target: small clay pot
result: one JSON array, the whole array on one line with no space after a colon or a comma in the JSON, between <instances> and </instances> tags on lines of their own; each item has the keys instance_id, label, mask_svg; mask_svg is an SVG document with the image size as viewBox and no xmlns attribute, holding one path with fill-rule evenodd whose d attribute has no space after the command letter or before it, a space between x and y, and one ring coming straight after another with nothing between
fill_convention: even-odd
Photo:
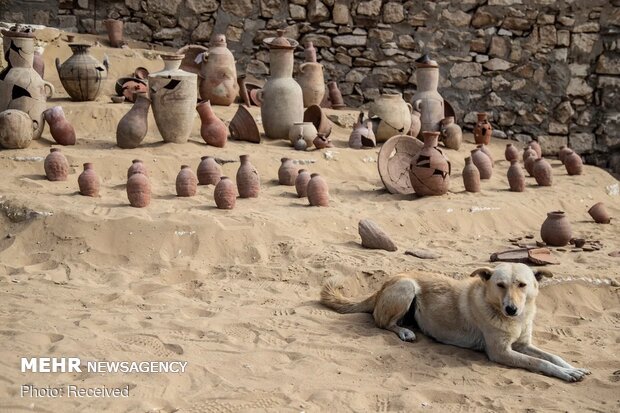
<instances>
[{"instance_id":1,"label":"small clay pot","mask_svg":"<svg viewBox=\"0 0 620 413\"><path fill-rule=\"evenodd\" d=\"M564 165L564 160L566 155L570 152L573 151L567 146L562 146L558 152L558 158Z\"/></svg>"},{"instance_id":2,"label":"small clay pot","mask_svg":"<svg viewBox=\"0 0 620 413\"><path fill-rule=\"evenodd\" d=\"M311 174L305 169L301 169L298 174L295 180L295 186L298 197L302 198L307 196L307 190L308 184L311 178Z\"/></svg>"},{"instance_id":3,"label":"small clay pot","mask_svg":"<svg viewBox=\"0 0 620 413\"><path fill-rule=\"evenodd\" d=\"M604 205L603 202L598 202L591 207L588 212L595 222L601 224L609 224L611 220L611 217Z\"/></svg>"},{"instance_id":4,"label":"small clay pot","mask_svg":"<svg viewBox=\"0 0 620 413\"><path fill-rule=\"evenodd\" d=\"M280 185L286 185L291 186L295 185L295 181L298 174L298 167L294 164L292 160L288 158L281 158L281 165L278 171L278 179Z\"/></svg>"},{"instance_id":5,"label":"small clay pot","mask_svg":"<svg viewBox=\"0 0 620 413\"><path fill-rule=\"evenodd\" d=\"M519 151L518 150L512 143L508 143L506 146L505 153L504 153L506 161L512 162L512 160L518 160L519 155Z\"/></svg>"},{"instance_id":6,"label":"small clay pot","mask_svg":"<svg viewBox=\"0 0 620 413\"><path fill-rule=\"evenodd\" d=\"M548 245L559 247L567 245L572 236L572 231L570 223L566 215L563 211L554 211L547 214L547 218L542 224L540 232L542 240Z\"/></svg>"},{"instance_id":7,"label":"small clay pot","mask_svg":"<svg viewBox=\"0 0 620 413\"><path fill-rule=\"evenodd\" d=\"M84 163L83 165L84 171L78 176L78 183L81 195L93 197L97 197L99 194L100 186L100 182L98 177L93 167L93 163Z\"/></svg>"},{"instance_id":8,"label":"small clay pot","mask_svg":"<svg viewBox=\"0 0 620 413\"><path fill-rule=\"evenodd\" d=\"M538 159L535 154L524 159L524 166L530 177L534 177L534 167L537 159Z\"/></svg>"},{"instance_id":9,"label":"small clay pot","mask_svg":"<svg viewBox=\"0 0 620 413\"><path fill-rule=\"evenodd\" d=\"M542 156L542 152L541 147L537 140L535 139L533 139L529 144L536 153L537 157L538 158L540 158Z\"/></svg>"},{"instance_id":10,"label":"small clay pot","mask_svg":"<svg viewBox=\"0 0 620 413\"><path fill-rule=\"evenodd\" d=\"M215 187L214 192L214 198L216 205L218 209L234 209L236 202L236 189L234 183L226 176L222 176L220 180Z\"/></svg>"},{"instance_id":11,"label":"small clay pot","mask_svg":"<svg viewBox=\"0 0 620 413\"><path fill-rule=\"evenodd\" d=\"M176 190L177 196L182 197L191 197L195 195L197 190L198 179L194 173L188 165L182 165L181 169L176 178Z\"/></svg>"},{"instance_id":12,"label":"small clay pot","mask_svg":"<svg viewBox=\"0 0 620 413\"><path fill-rule=\"evenodd\" d=\"M296 141L301 137L305 140L307 147L311 147L318 133L317 129L312 122L297 122L290 126L288 136L290 142L293 147Z\"/></svg>"},{"instance_id":13,"label":"small clay pot","mask_svg":"<svg viewBox=\"0 0 620 413\"><path fill-rule=\"evenodd\" d=\"M69 169L69 165L67 160L60 150L59 148L50 148L50 154L44 159L44 168L46 176L49 181L66 181Z\"/></svg>"},{"instance_id":14,"label":"small clay pot","mask_svg":"<svg viewBox=\"0 0 620 413\"><path fill-rule=\"evenodd\" d=\"M528 145L525 149L524 147L523 156L523 163L529 157L539 158L536 152L531 145Z\"/></svg>"},{"instance_id":15,"label":"small clay pot","mask_svg":"<svg viewBox=\"0 0 620 413\"><path fill-rule=\"evenodd\" d=\"M302 136L301 136L297 138L293 145L294 149L300 151L304 151L306 150L308 146L306 142Z\"/></svg>"},{"instance_id":16,"label":"small clay pot","mask_svg":"<svg viewBox=\"0 0 620 413\"><path fill-rule=\"evenodd\" d=\"M113 103L121 103L125 102L126 99L125 96L117 96L113 95L115 96L111 96L111 99Z\"/></svg>"},{"instance_id":17,"label":"small clay pot","mask_svg":"<svg viewBox=\"0 0 620 413\"><path fill-rule=\"evenodd\" d=\"M331 101L331 107L334 109L338 109L342 108L346 106L344 103L341 93L336 82L332 81L327 83L329 98L330 103Z\"/></svg>"},{"instance_id":18,"label":"small clay pot","mask_svg":"<svg viewBox=\"0 0 620 413\"><path fill-rule=\"evenodd\" d=\"M151 185L148 177L142 173L138 172L132 174L127 181L126 189L129 202L132 207L141 208L148 206L151 199Z\"/></svg>"},{"instance_id":19,"label":"small clay pot","mask_svg":"<svg viewBox=\"0 0 620 413\"><path fill-rule=\"evenodd\" d=\"M311 41L307 41L309 42L306 42L304 50L305 62L316 63L317 61L317 56L316 49Z\"/></svg>"},{"instance_id":20,"label":"small clay pot","mask_svg":"<svg viewBox=\"0 0 620 413\"><path fill-rule=\"evenodd\" d=\"M522 168L516 159L513 159L509 168L508 167L507 176L511 192L523 192L525 188L525 176Z\"/></svg>"},{"instance_id":21,"label":"small clay pot","mask_svg":"<svg viewBox=\"0 0 620 413\"><path fill-rule=\"evenodd\" d=\"M480 150L488 156L491 161L491 167L494 167L494 159L487 145L482 144L477 146Z\"/></svg>"},{"instance_id":22,"label":"small clay pot","mask_svg":"<svg viewBox=\"0 0 620 413\"><path fill-rule=\"evenodd\" d=\"M492 134L493 129L487 118L487 113L477 113L478 120L475 126L473 132L476 145L477 144L482 144L489 145Z\"/></svg>"},{"instance_id":23,"label":"small clay pot","mask_svg":"<svg viewBox=\"0 0 620 413\"><path fill-rule=\"evenodd\" d=\"M148 173L146 168L142 160L137 159L133 159L135 160L132 160L132 165L128 168L127 175L127 180L132 175L136 173L141 173L148 177Z\"/></svg>"},{"instance_id":24,"label":"small clay pot","mask_svg":"<svg viewBox=\"0 0 620 413\"><path fill-rule=\"evenodd\" d=\"M480 183L480 173L478 169L472 161L472 157L465 157L465 165L462 174L463 179L465 188L467 192L480 192L481 188Z\"/></svg>"},{"instance_id":25,"label":"small clay pot","mask_svg":"<svg viewBox=\"0 0 620 413\"><path fill-rule=\"evenodd\" d=\"M109 40L110 42L110 46L114 48L120 48L124 44L123 37L123 20L105 19L104 22L108 35Z\"/></svg>"},{"instance_id":26,"label":"small clay pot","mask_svg":"<svg viewBox=\"0 0 620 413\"><path fill-rule=\"evenodd\" d=\"M258 197L260 190L260 180L258 172L254 166L249 162L249 155L241 155L240 158L241 164L237 172L236 177L238 191L241 198L253 198Z\"/></svg>"},{"instance_id":27,"label":"small clay pot","mask_svg":"<svg viewBox=\"0 0 620 413\"><path fill-rule=\"evenodd\" d=\"M313 173L309 182L307 188L307 195L309 202L311 206L329 206L329 197L328 186L325 180L317 173Z\"/></svg>"},{"instance_id":28,"label":"small clay pot","mask_svg":"<svg viewBox=\"0 0 620 413\"><path fill-rule=\"evenodd\" d=\"M324 135L320 133L317 136L313 141L315 148L320 149L330 148L334 146L333 145L330 139L329 139Z\"/></svg>"},{"instance_id":29,"label":"small clay pot","mask_svg":"<svg viewBox=\"0 0 620 413\"><path fill-rule=\"evenodd\" d=\"M583 162L581 158L578 154L573 151L569 149L566 153L564 160L564 164L568 175L581 175L583 171Z\"/></svg>"},{"instance_id":30,"label":"small clay pot","mask_svg":"<svg viewBox=\"0 0 620 413\"><path fill-rule=\"evenodd\" d=\"M229 134L229 130L224 122L216 116L212 109L210 102L208 100L200 103L195 107L199 115L201 122L201 128L200 130L201 136L205 142L209 145L221 148L225 146Z\"/></svg>"},{"instance_id":31,"label":"small clay pot","mask_svg":"<svg viewBox=\"0 0 620 413\"><path fill-rule=\"evenodd\" d=\"M216 162L214 158L210 156L203 156L198 166L197 171L197 177L199 185L217 185L221 178L221 174L222 174L220 165Z\"/></svg>"},{"instance_id":32,"label":"small clay pot","mask_svg":"<svg viewBox=\"0 0 620 413\"><path fill-rule=\"evenodd\" d=\"M64 146L69 145L74 145L76 142L76 133L74 127L70 124L66 118L62 106L55 106L48 109L43 112L46 122L49 124L51 137L59 144Z\"/></svg>"},{"instance_id":33,"label":"small clay pot","mask_svg":"<svg viewBox=\"0 0 620 413\"><path fill-rule=\"evenodd\" d=\"M462 142L462 131L459 125L455 123L455 120L453 116L445 117L441 122L441 131L445 147L451 149L455 150L459 150Z\"/></svg>"},{"instance_id":34,"label":"small clay pot","mask_svg":"<svg viewBox=\"0 0 620 413\"><path fill-rule=\"evenodd\" d=\"M471 157L474 164L478 169L480 174L480 179L490 179L492 175L492 169L493 171L491 160L481 149L478 148L471 151Z\"/></svg>"},{"instance_id":35,"label":"small clay pot","mask_svg":"<svg viewBox=\"0 0 620 413\"><path fill-rule=\"evenodd\" d=\"M550 164L543 158L539 158L535 160L533 170L534 176L538 185L543 186L551 186L553 182L553 177L552 168Z\"/></svg>"}]
</instances>

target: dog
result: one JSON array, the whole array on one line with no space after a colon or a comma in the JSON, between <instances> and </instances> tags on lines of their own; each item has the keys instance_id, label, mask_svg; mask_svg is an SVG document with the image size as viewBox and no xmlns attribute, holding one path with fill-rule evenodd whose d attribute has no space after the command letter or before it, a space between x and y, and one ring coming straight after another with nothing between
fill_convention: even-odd
<instances>
[{"instance_id":1,"label":"dog","mask_svg":"<svg viewBox=\"0 0 620 413\"><path fill-rule=\"evenodd\" d=\"M489 360L508 366L525 369L571 382L581 381L590 372L586 369L575 368L558 356L544 351L532 345L532 331L536 308L535 300L539 291L539 281L544 277L552 277L552 273L543 269L532 271L526 264L512 263L503 263L494 268L479 268L472 273L469 279L457 280L439 275L406 273L392 278L385 282L379 291L360 301L347 298L339 291L340 285L334 277L328 279L323 286L320 300L322 304L340 313L354 313L363 312L372 313L377 326L396 333L402 341L414 341L416 337L413 331L403 326L403 321L412 320L423 333L443 343L486 352Z\"/></svg>"}]
</instances>

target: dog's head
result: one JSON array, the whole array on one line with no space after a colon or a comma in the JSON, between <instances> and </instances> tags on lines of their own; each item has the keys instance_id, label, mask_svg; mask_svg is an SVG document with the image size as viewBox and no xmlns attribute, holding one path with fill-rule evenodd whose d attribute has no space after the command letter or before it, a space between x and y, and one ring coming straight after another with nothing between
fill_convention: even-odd
<instances>
[{"instance_id":1,"label":"dog's head","mask_svg":"<svg viewBox=\"0 0 620 413\"><path fill-rule=\"evenodd\" d=\"M538 282L544 277L552 277L552 273L544 269L534 271L524 264L519 264L501 263L493 269L489 268L480 268L474 271L471 276L479 276L482 280L485 286L485 298L488 303L499 310L505 317L513 317L521 315L525 308L527 303L533 301L538 294Z\"/></svg>"}]
</instances>

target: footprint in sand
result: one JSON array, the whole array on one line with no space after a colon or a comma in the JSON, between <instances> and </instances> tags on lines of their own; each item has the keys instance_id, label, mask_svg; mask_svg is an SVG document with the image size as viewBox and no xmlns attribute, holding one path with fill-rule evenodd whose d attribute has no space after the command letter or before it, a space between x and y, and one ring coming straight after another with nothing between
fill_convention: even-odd
<instances>
[{"instance_id":1,"label":"footprint in sand","mask_svg":"<svg viewBox=\"0 0 620 413\"><path fill-rule=\"evenodd\" d=\"M141 348L158 357L172 357L178 355L183 354L183 348L179 345L175 344L163 343L157 336L151 335L125 335L116 337L122 343Z\"/></svg>"}]
</instances>

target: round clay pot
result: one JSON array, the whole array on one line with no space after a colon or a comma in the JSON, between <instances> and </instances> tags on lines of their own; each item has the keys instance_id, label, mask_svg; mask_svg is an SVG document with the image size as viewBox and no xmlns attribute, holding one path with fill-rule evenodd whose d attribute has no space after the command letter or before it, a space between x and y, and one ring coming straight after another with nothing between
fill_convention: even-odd
<instances>
[{"instance_id":1,"label":"round clay pot","mask_svg":"<svg viewBox=\"0 0 620 413\"><path fill-rule=\"evenodd\" d=\"M536 161L538 158L534 155L532 156L528 156L524 161L524 166L530 177L534 177L534 168Z\"/></svg>"},{"instance_id":2,"label":"round clay pot","mask_svg":"<svg viewBox=\"0 0 620 413\"><path fill-rule=\"evenodd\" d=\"M236 177L238 191L241 198L253 198L258 197L260 189L260 180L258 172L254 166L249 162L249 155L241 155L240 158L241 164L237 172Z\"/></svg>"},{"instance_id":3,"label":"round clay pot","mask_svg":"<svg viewBox=\"0 0 620 413\"><path fill-rule=\"evenodd\" d=\"M92 45L73 43L68 45L72 48L73 55L61 65L60 60L56 57L56 65L62 85L67 92L74 101L94 101L100 93L108 73L108 67L102 64L96 59L89 54L89 49Z\"/></svg>"},{"instance_id":4,"label":"round clay pot","mask_svg":"<svg viewBox=\"0 0 620 413\"><path fill-rule=\"evenodd\" d=\"M465 157L465 165L462 174L463 179L465 188L467 192L480 192L481 188L480 185L480 173L475 165L472 161L471 157Z\"/></svg>"},{"instance_id":5,"label":"round clay pot","mask_svg":"<svg viewBox=\"0 0 620 413\"><path fill-rule=\"evenodd\" d=\"M220 165L216 162L214 158L210 156L203 156L199 165L197 169L197 175L198 181L200 185L217 185L221 178L221 174L222 174Z\"/></svg>"},{"instance_id":6,"label":"round clay pot","mask_svg":"<svg viewBox=\"0 0 620 413\"><path fill-rule=\"evenodd\" d=\"M306 142L303 138L303 136L299 136L293 145L294 149L300 151L305 151L308 147L307 143Z\"/></svg>"},{"instance_id":7,"label":"round clay pot","mask_svg":"<svg viewBox=\"0 0 620 413\"><path fill-rule=\"evenodd\" d=\"M611 220L611 216L607 211L604 204L602 202L598 202L591 207L588 212L595 222L601 224L609 224Z\"/></svg>"},{"instance_id":8,"label":"round clay pot","mask_svg":"<svg viewBox=\"0 0 620 413\"><path fill-rule=\"evenodd\" d=\"M407 134L408 135L413 137L417 137L419 134L421 130L422 125L421 124L421 113L416 110L412 110L411 115L411 125L410 129Z\"/></svg>"},{"instance_id":9,"label":"round clay pot","mask_svg":"<svg viewBox=\"0 0 620 413\"><path fill-rule=\"evenodd\" d=\"M131 175L127 181L126 189L129 202L132 207L142 208L149 205L151 198L151 185L147 176L138 172Z\"/></svg>"},{"instance_id":10,"label":"round clay pot","mask_svg":"<svg viewBox=\"0 0 620 413\"><path fill-rule=\"evenodd\" d=\"M336 109L340 109L345 107L344 101L341 93L336 82L332 81L327 83L328 91L329 102L331 102L331 108Z\"/></svg>"},{"instance_id":11,"label":"round clay pot","mask_svg":"<svg viewBox=\"0 0 620 413\"><path fill-rule=\"evenodd\" d=\"M227 47L226 37L222 34L213 35L208 52L204 52L201 56L202 60L200 73L202 78L199 85L201 99L210 101L214 105L218 105L227 106L231 105L239 94L239 87L235 62L233 54Z\"/></svg>"},{"instance_id":12,"label":"round clay pot","mask_svg":"<svg viewBox=\"0 0 620 413\"><path fill-rule=\"evenodd\" d=\"M400 194L409 195L415 192L412 186L409 172L414 158L425 145L418 138L407 135L398 135L391 138L381 146L377 160L377 168L381 179L386 189L393 194Z\"/></svg>"},{"instance_id":13,"label":"round clay pot","mask_svg":"<svg viewBox=\"0 0 620 413\"><path fill-rule=\"evenodd\" d=\"M455 123L454 117L445 117L441 122L441 131L443 138L444 145L448 148L455 150L459 150L462 140L462 131L458 124Z\"/></svg>"},{"instance_id":14,"label":"round clay pot","mask_svg":"<svg viewBox=\"0 0 620 413\"><path fill-rule=\"evenodd\" d=\"M304 113L303 122L309 122L313 123L319 134L323 134L327 138L331 133L333 125L331 121L327 117L325 113L320 106L316 105L310 105Z\"/></svg>"},{"instance_id":15,"label":"round clay pot","mask_svg":"<svg viewBox=\"0 0 620 413\"><path fill-rule=\"evenodd\" d=\"M350 135L348 143L349 147L356 149L376 147L376 139L373 131L371 122L369 119L364 122L364 113L365 112L361 111L358 117L358 122L354 125L352 133Z\"/></svg>"},{"instance_id":16,"label":"round clay pot","mask_svg":"<svg viewBox=\"0 0 620 413\"><path fill-rule=\"evenodd\" d=\"M292 125L289 131L288 135L291 145L295 145L295 143L301 136L306 143L306 147L312 147L314 139L315 139L318 133L317 129L312 122L297 122Z\"/></svg>"},{"instance_id":17,"label":"round clay pot","mask_svg":"<svg viewBox=\"0 0 620 413\"><path fill-rule=\"evenodd\" d=\"M224 122L217 117L213 111L209 101L205 101L200 103L195 107L200 117L201 123L200 133L204 141L209 145L221 148L225 146L229 133L229 131Z\"/></svg>"},{"instance_id":18,"label":"round clay pot","mask_svg":"<svg viewBox=\"0 0 620 413\"><path fill-rule=\"evenodd\" d=\"M567 245L572 236L572 231L570 223L566 215L563 211L555 211L547 213L547 218L542 224L540 232L542 240L547 244L552 246L561 247Z\"/></svg>"},{"instance_id":19,"label":"round clay pot","mask_svg":"<svg viewBox=\"0 0 620 413\"><path fill-rule=\"evenodd\" d=\"M311 41L307 41L305 45L304 52L305 62L312 63L318 62L317 61L317 53L316 49Z\"/></svg>"},{"instance_id":20,"label":"round clay pot","mask_svg":"<svg viewBox=\"0 0 620 413\"><path fill-rule=\"evenodd\" d=\"M407 133L410 129L412 119L411 115L412 109L410 105L404 101L401 94L381 94L369 107L368 116L372 121L373 125L373 129L377 142L385 142L393 136Z\"/></svg>"},{"instance_id":21,"label":"round clay pot","mask_svg":"<svg viewBox=\"0 0 620 413\"><path fill-rule=\"evenodd\" d=\"M307 186L307 195L309 202L311 206L322 206L326 207L329 206L329 197L328 186L325 180L317 173L312 173L311 178Z\"/></svg>"},{"instance_id":22,"label":"round clay pot","mask_svg":"<svg viewBox=\"0 0 620 413\"><path fill-rule=\"evenodd\" d=\"M100 184L99 178L95 172L94 168L92 163L84 163L83 165L84 171L78 176L78 183L81 195L86 196L95 197L99 196Z\"/></svg>"},{"instance_id":23,"label":"round clay pot","mask_svg":"<svg viewBox=\"0 0 620 413\"><path fill-rule=\"evenodd\" d=\"M507 176L511 192L523 192L525 188L525 176L522 168L516 159L513 159L509 168L508 167Z\"/></svg>"},{"instance_id":24,"label":"round clay pot","mask_svg":"<svg viewBox=\"0 0 620 413\"><path fill-rule=\"evenodd\" d=\"M523 161L525 164L525 160L530 157L538 158L538 156L536 152L531 145L528 145L525 149L524 147L523 157Z\"/></svg>"},{"instance_id":25,"label":"round clay pot","mask_svg":"<svg viewBox=\"0 0 620 413\"><path fill-rule=\"evenodd\" d=\"M564 160L566 155L571 151L572 151L569 147L565 146L562 146L559 151L558 154L558 158L564 165Z\"/></svg>"},{"instance_id":26,"label":"round clay pot","mask_svg":"<svg viewBox=\"0 0 620 413\"><path fill-rule=\"evenodd\" d=\"M491 161L491 167L494 167L494 159L487 145L482 144L477 146L480 150L488 156Z\"/></svg>"},{"instance_id":27,"label":"round clay pot","mask_svg":"<svg viewBox=\"0 0 620 413\"><path fill-rule=\"evenodd\" d=\"M44 168L46 176L49 181L66 181L69 169L69 165L67 160L60 150L59 148L50 148L50 154L44 159Z\"/></svg>"},{"instance_id":28,"label":"round clay pot","mask_svg":"<svg viewBox=\"0 0 620 413\"><path fill-rule=\"evenodd\" d=\"M6 149L21 149L29 146L33 138L34 133L38 126L37 121L31 119L27 113L20 110L11 109L0 112L0 146Z\"/></svg>"},{"instance_id":29,"label":"round clay pot","mask_svg":"<svg viewBox=\"0 0 620 413\"><path fill-rule=\"evenodd\" d=\"M135 160L132 160L132 165L128 168L127 175L127 180L132 175L136 173L140 173L143 174L148 177L148 173L146 168L142 160L137 159L133 159Z\"/></svg>"},{"instance_id":30,"label":"round clay pot","mask_svg":"<svg viewBox=\"0 0 620 413\"><path fill-rule=\"evenodd\" d=\"M424 145L420 151L412 159L409 173L412 186L416 194L420 196L435 195L442 195L448 192L450 182L451 164L438 145L439 132L433 132L423 131Z\"/></svg>"},{"instance_id":31,"label":"round clay pot","mask_svg":"<svg viewBox=\"0 0 620 413\"><path fill-rule=\"evenodd\" d=\"M537 158L540 158L542 155L542 150L540 145L536 139L533 139L529 144L536 153Z\"/></svg>"},{"instance_id":32,"label":"round clay pot","mask_svg":"<svg viewBox=\"0 0 620 413\"><path fill-rule=\"evenodd\" d=\"M288 158L281 158L281 165L278 171L278 180L280 185L286 185L291 186L295 185L295 181L298 174L298 167L294 164L292 160Z\"/></svg>"},{"instance_id":33,"label":"round clay pot","mask_svg":"<svg viewBox=\"0 0 620 413\"><path fill-rule=\"evenodd\" d=\"M330 139L326 138L324 135L319 133L315 139L313 141L313 145L318 149L330 148L334 146L333 145Z\"/></svg>"},{"instance_id":34,"label":"round clay pot","mask_svg":"<svg viewBox=\"0 0 620 413\"><path fill-rule=\"evenodd\" d=\"M298 174L295 180L295 186L298 197L302 198L307 196L307 190L308 184L311 178L311 174L305 169L301 169Z\"/></svg>"},{"instance_id":35,"label":"round clay pot","mask_svg":"<svg viewBox=\"0 0 620 413\"><path fill-rule=\"evenodd\" d=\"M518 150L512 143L508 143L506 146L505 153L504 153L506 161L512 162L512 160L518 160L519 155L519 151Z\"/></svg>"},{"instance_id":36,"label":"round clay pot","mask_svg":"<svg viewBox=\"0 0 620 413\"><path fill-rule=\"evenodd\" d=\"M54 106L43 112L46 121L50 127L50 132L54 140L61 145L74 145L76 142L76 135L74 127L70 124L66 118L62 106Z\"/></svg>"},{"instance_id":37,"label":"round clay pot","mask_svg":"<svg viewBox=\"0 0 620 413\"><path fill-rule=\"evenodd\" d=\"M146 135L148 130L148 118L149 108L151 101L145 93L139 93L137 97L136 101L128 112L122 117L117 126L116 135L117 145L121 148L126 149L130 149L138 147Z\"/></svg>"},{"instance_id":38,"label":"round clay pot","mask_svg":"<svg viewBox=\"0 0 620 413\"><path fill-rule=\"evenodd\" d=\"M543 158L537 158L534 164L533 170L534 176L538 185L543 186L551 186L553 182L553 177L552 168L550 164Z\"/></svg>"},{"instance_id":39,"label":"round clay pot","mask_svg":"<svg viewBox=\"0 0 620 413\"><path fill-rule=\"evenodd\" d=\"M107 32L111 47L116 48L120 48L124 44L123 37L123 21L119 20L110 19L106 19L104 22Z\"/></svg>"},{"instance_id":40,"label":"round clay pot","mask_svg":"<svg viewBox=\"0 0 620 413\"><path fill-rule=\"evenodd\" d=\"M581 158L578 154L571 150L566 152L564 159L564 164L567 171L568 175L581 175L583 171L583 162Z\"/></svg>"},{"instance_id":41,"label":"round clay pot","mask_svg":"<svg viewBox=\"0 0 620 413\"><path fill-rule=\"evenodd\" d=\"M421 115L421 131L440 131L440 121L445 118L444 100L438 91L439 75L439 67L436 61L430 59L427 55L424 55L417 60L415 65L416 69L415 71L417 90L412 99L412 105L414 110L418 111Z\"/></svg>"},{"instance_id":42,"label":"round clay pot","mask_svg":"<svg viewBox=\"0 0 620 413\"><path fill-rule=\"evenodd\" d=\"M299 67L300 75L298 76L297 81L302 88L303 98L303 104L305 108L313 105L320 105L325 93L325 83L323 73L323 65L319 63L302 63Z\"/></svg>"},{"instance_id":43,"label":"round clay pot","mask_svg":"<svg viewBox=\"0 0 620 413\"><path fill-rule=\"evenodd\" d=\"M489 145L492 134L493 129L487 118L487 113L477 113L478 120L473 131L474 135L475 143Z\"/></svg>"},{"instance_id":44,"label":"round clay pot","mask_svg":"<svg viewBox=\"0 0 620 413\"><path fill-rule=\"evenodd\" d=\"M256 143L260 143L261 138L257 124L252 115L245 106L239 104L238 110L230 122L229 128L231 139L240 140Z\"/></svg>"},{"instance_id":45,"label":"round clay pot","mask_svg":"<svg viewBox=\"0 0 620 413\"><path fill-rule=\"evenodd\" d=\"M236 202L236 189L234 183L226 176L222 176L220 180L217 184L214 190L214 198L216 205L218 209L234 209Z\"/></svg>"},{"instance_id":46,"label":"round clay pot","mask_svg":"<svg viewBox=\"0 0 620 413\"><path fill-rule=\"evenodd\" d=\"M478 148L471 151L471 157L474 164L478 168L480 175L480 179L490 179L492 175L492 169L493 171L491 159L479 148Z\"/></svg>"},{"instance_id":47,"label":"round clay pot","mask_svg":"<svg viewBox=\"0 0 620 413\"><path fill-rule=\"evenodd\" d=\"M182 165L181 169L176 178L176 190L177 196L182 197L191 197L195 195L197 191L198 180L196 176L193 172L188 165Z\"/></svg>"}]
</instances>

